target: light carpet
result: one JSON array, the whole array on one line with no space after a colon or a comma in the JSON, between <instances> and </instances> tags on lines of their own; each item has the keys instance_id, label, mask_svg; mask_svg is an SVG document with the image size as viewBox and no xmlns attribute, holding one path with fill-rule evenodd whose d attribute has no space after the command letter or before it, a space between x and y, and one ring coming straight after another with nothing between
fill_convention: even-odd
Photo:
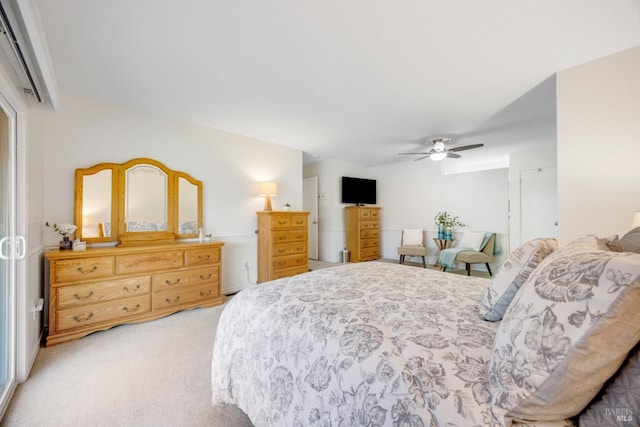
<instances>
[{"instance_id":1,"label":"light carpet","mask_svg":"<svg viewBox=\"0 0 640 427\"><path fill-rule=\"evenodd\" d=\"M189 310L150 322L120 326L106 331L99 332L75 341L46 348L41 348L29 379L19 386L6 414L0 422L2 426L214 426L244 427L252 425L243 412L233 405L212 406L210 379L212 349L218 320L224 306L212 308Z\"/></svg>"}]
</instances>

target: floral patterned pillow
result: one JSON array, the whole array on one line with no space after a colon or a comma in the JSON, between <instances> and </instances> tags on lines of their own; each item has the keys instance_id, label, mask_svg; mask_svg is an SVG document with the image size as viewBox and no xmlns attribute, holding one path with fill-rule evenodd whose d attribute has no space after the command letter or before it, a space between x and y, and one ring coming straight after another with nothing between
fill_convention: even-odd
<instances>
[{"instance_id":1,"label":"floral patterned pillow","mask_svg":"<svg viewBox=\"0 0 640 427\"><path fill-rule=\"evenodd\" d=\"M626 252L613 252L594 236L588 236L559 249L544 259L521 288L508 308L497 332L489 372L489 381L492 398L492 411L497 419L551 420L569 418L581 412L623 362L629 351L640 339L640 255Z\"/></svg>"},{"instance_id":2,"label":"floral patterned pillow","mask_svg":"<svg viewBox=\"0 0 640 427\"><path fill-rule=\"evenodd\" d=\"M556 238L539 238L527 242L512 252L488 285L479 305L479 314L487 321L498 321L502 319L505 312L518 290L543 259L558 248L558 244Z\"/></svg>"}]
</instances>

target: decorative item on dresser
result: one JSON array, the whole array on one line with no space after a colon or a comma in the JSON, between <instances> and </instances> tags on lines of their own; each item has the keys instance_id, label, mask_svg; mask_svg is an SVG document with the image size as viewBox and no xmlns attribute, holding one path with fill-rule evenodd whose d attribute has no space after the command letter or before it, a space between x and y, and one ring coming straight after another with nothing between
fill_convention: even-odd
<instances>
[{"instance_id":1,"label":"decorative item on dresser","mask_svg":"<svg viewBox=\"0 0 640 427\"><path fill-rule=\"evenodd\" d=\"M222 242L199 243L184 242L161 245L97 248L80 251L51 251L46 254L49 264L49 324L47 346L72 340L125 323L141 322L163 317L181 310L222 304L221 287L221 254Z\"/></svg>"},{"instance_id":2,"label":"decorative item on dresser","mask_svg":"<svg viewBox=\"0 0 640 427\"><path fill-rule=\"evenodd\" d=\"M380 207L350 206L345 208L346 218L346 241L347 249L351 252L350 261L355 262L374 260L379 259L381 254L380 245Z\"/></svg>"},{"instance_id":3,"label":"decorative item on dresser","mask_svg":"<svg viewBox=\"0 0 640 427\"><path fill-rule=\"evenodd\" d=\"M258 283L285 277L297 275L308 271L308 218L309 212L295 211L262 211L257 213L258 217Z\"/></svg>"}]
</instances>

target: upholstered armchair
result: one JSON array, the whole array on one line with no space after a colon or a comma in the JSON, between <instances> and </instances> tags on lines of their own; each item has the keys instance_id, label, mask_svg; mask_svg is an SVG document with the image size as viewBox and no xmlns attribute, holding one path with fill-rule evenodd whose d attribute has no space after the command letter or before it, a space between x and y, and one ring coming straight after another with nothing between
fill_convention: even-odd
<instances>
[{"instance_id":1,"label":"upholstered armchair","mask_svg":"<svg viewBox=\"0 0 640 427\"><path fill-rule=\"evenodd\" d=\"M466 267L467 276L470 276L471 268L471 264L484 263L490 276L492 276L492 274L489 263L492 262L494 253L495 246L496 234L492 233L486 242L486 243L479 251L465 250L458 252L455 257L455 261L465 263ZM443 265L443 271L446 271L447 267Z\"/></svg>"},{"instance_id":2,"label":"upholstered armchair","mask_svg":"<svg viewBox=\"0 0 640 427\"><path fill-rule=\"evenodd\" d=\"M397 249L399 256L399 264L403 264L405 260L405 256L420 256L422 259L423 267L426 268L425 256L427 255L427 252L424 229L403 229L401 237L401 246Z\"/></svg>"}]
</instances>

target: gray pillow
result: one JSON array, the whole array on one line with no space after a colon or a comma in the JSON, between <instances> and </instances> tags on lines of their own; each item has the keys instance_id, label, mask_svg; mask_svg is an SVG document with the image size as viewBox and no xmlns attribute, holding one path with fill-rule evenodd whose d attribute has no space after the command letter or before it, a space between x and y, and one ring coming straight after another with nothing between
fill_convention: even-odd
<instances>
[{"instance_id":1,"label":"gray pillow","mask_svg":"<svg viewBox=\"0 0 640 427\"><path fill-rule=\"evenodd\" d=\"M622 247L623 251L627 252L631 252L640 253L640 227L636 227L630 231L625 234L620 240L620 244Z\"/></svg>"},{"instance_id":2,"label":"gray pillow","mask_svg":"<svg viewBox=\"0 0 640 427\"><path fill-rule=\"evenodd\" d=\"M609 382L602 395L597 398L589 408L580 415L579 422L580 427L632 427L640 424L640 345L630 352L627 360L619 372Z\"/></svg>"}]
</instances>

